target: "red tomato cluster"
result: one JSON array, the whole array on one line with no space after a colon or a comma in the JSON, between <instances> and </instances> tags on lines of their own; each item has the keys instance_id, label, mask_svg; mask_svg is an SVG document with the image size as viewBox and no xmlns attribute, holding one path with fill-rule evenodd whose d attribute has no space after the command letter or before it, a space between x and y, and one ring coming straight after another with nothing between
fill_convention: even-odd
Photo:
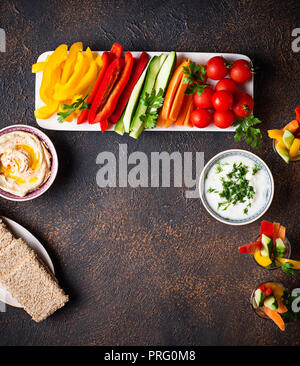
<instances>
[{"instance_id":1,"label":"red tomato cluster","mask_svg":"<svg viewBox=\"0 0 300 366\"><path fill-rule=\"evenodd\" d=\"M193 96L193 103L195 108L190 116L190 121L195 127L202 128L206 127L213 121L216 126L220 128L226 128L232 125L236 119L248 116L253 110L254 105L253 98L248 94L243 92L239 92L238 84L248 82L252 76L252 69L249 62L241 59L236 61L230 66L222 56L216 56L209 60L206 67L207 73L207 77L213 80L219 80L214 90L212 86L206 86L200 95L196 92Z\"/></svg>"}]
</instances>

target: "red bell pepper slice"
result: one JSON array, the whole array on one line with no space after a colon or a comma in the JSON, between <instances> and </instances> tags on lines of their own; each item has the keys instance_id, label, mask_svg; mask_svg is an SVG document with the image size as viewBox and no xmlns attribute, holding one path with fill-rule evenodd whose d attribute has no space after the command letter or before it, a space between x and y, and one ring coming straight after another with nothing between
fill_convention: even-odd
<instances>
[{"instance_id":1,"label":"red bell pepper slice","mask_svg":"<svg viewBox=\"0 0 300 366\"><path fill-rule=\"evenodd\" d=\"M92 91L90 95L87 100L88 105L89 104L93 104L92 103L104 76L108 67L110 60L109 53L107 52L103 52L102 57L102 59L103 65ZM89 110L87 108L82 111L78 117L77 122L77 124L81 124L87 121L88 117Z\"/></svg>"},{"instance_id":2,"label":"red bell pepper slice","mask_svg":"<svg viewBox=\"0 0 300 366\"><path fill-rule=\"evenodd\" d=\"M116 43L114 43L111 49L110 53L114 55L116 57L121 57L123 52L123 48L120 44Z\"/></svg>"},{"instance_id":3,"label":"red bell pepper slice","mask_svg":"<svg viewBox=\"0 0 300 366\"><path fill-rule=\"evenodd\" d=\"M254 254L256 252L260 251L262 248L262 243L259 241L255 242L253 242L239 247L239 252L245 254Z\"/></svg>"},{"instance_id":4,"label":"red bell pepper slice","mask_svg":"<svg viewBox=\"0 0 300 366\"><path fill-rule=\"evenodd\" d=\"M258 287L258 289L260 289L263 293L264 295L266 290L266 285L264 284Z\"/></svg>"},{"instance_id":5,"label":"red bell pepper slice","mask_svg":"<svg viewBox=\"0 0 300 366\"><path fill-rule=\"evenodd\" d=\"M273 292L273 291L272 287L267 287L264 293L265 296L270 296Z\"/></svg>"},{"instance_id":6,"label":"red bell pepper slice","mask_svg":"<svg viewBox=\"0 0 300 366\"><path fill-rule=\"evenodd\" d=\"M108 127L108 121L106 120L104 120L100 122L101 131L103 134Z\"/></svg>"},{"instance_id":7,"label":"red bell pepper slice","mask_svg":"<svg viewBox=\"0 0 300 366\"><path fill-rule=\"evenodd\" d=\"M267 236L272 239L273 239L274 233L273 223L268 222L266 221L262 221L261 226L260 235L260 239L262 238L262 234L263 234Z\"/></svg>"},{"instance_id":8,"label":"red bell pepper slice","mask_svg":"<svg viewBox=\"0 0 300 366\"><path fill-rule=\"evenodd\" d=\"M132 70L133 64L133 57L131 53L127 52L125 56L125 66L120 77L109 96L107 101L104 106L96 116L94 121L97 122L106 121L111 115L114 111L120 96L128 82Z\"/></svg>"},{"instance_id":9,"label":"red bell pepper slice","mask_svg":"<svg viewBox=\"0 0 300 366\"><path fill-rule=\"evenodd\" d=\"M97 92L89 111L88 118L89 123L96 123L95 120L97 113L102 110L120 74L124 66L124 62L125 62L123 58L116 58L108 67L106 72L100 85Z\"/></svg>"},{"instance_id":10,"label":"red bell pepper slice","mask_svg":"<svg viewBox=\"0 0 300 366\"><path fill-rule=\"evenodd\" d=\"M118 122L120 118L134 88L137 82L145 68L148 62L150 57L146 52L142 52L138 60L133 66L132 73L131 71L130 79L122 93L119 99L114 112L113 113L109 118L110 122L114 124Z\"/></svg>"},{"instance_id":11,"label":"red bell pepper slice","mask_svg":"<svg viewBox=\"0 0 300 366\"><path fill-rule=\"evenodd\" d=\"M300 105L295 109L296 117L297 121L300 122Z\"/></svg>"}]
</instances>

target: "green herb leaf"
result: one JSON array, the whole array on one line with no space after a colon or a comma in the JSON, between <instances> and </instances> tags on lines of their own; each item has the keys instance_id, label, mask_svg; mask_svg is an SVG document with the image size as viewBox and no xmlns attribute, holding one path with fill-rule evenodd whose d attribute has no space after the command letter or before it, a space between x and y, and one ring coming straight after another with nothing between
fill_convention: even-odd
<instances>
[{"instance_id":1,"label":"green herb leaf","mask_svg":"<svg viewBox=\"0 0 300 366\"><path fill-rule=\"evenodd\" d=\"M218 193L219 197L224 200L218 203L218 209L222 209L224 212L230 205L234 206L238 203L247 203L244 213L246 216L248 213L248 208L251 207L251 203L253 199L255 193L254 188L250 183L246 176L249 170L248 166L241 163L234 163L231 171L225 177L221 177L222 187L223 191L218 191L211 187L208 189L208 193ZM217 174L218 172L218 168L221 165L217 164Z\"/></svg>"},{"instance_id":2,"label":"green herb leaf","mask_svg":"<svg viewBox=\"0 0 300 366\"><path fill-rule=\"evenodd\" d=\"M140 119L144 124L145 122L145 128L147 129L151 129L156 127L156 125L158 117L158 110L162 107L164 99L163 94L163 90L161 87L156 95L155 90L154 88L151 93L152 94L146 93L145 94L145 95L143 99L142 98L142 103L147 107L146 111L142 116L141 114Z\"/></svg>"},{"instance_id":3,"label":"green herb leaf","mask_svg":"<svg viewBox=\"0 0 300 366\"><path fill-rule=\"evenodd\" d=\"M236 143L240 141L242 137L244 137L247 144L252 144L253 149L254 148L258 148L260 144L262 139L262 135L260 129L258 128L254 128L255 125L262 123L262 121L261 121L252 114L250 114L250 115L241 119L237 120L233 123L233 126L238 126L236 129L234 138L235 138Z\"/></svg>"},{"instance_id":4,"label":"green herb leaf","mask_svg":"<svg viewBox=\"0 0 300 366\"><path fill-rule=\"evenodd\" d=\"M294 275L295 273L293 269L293 267L294 267L292 263L286 262L285 263L281 263L281 267L283 272L290 275Z\"/></svg>"},{"instance_id":5,"label":"green herb leaf","mask_svg":"<svg viewBox=\"0 0 300 366\"><path fill-rule=\"evenodd\" d=\"M58 117L58 122L61 123L65 122L65 119L70 115L77 109L78 109L81 111L85 109L90 109L90 107L91 105L85 102L85 100L87 97L86 95L84 99L80 98L78 98L75 102L70 105L65 104L61 106L61 109L67 112L59 112L57 113Z\"/></svg>"},{"instance_id":6,"label":"green herb leaf","mask_svg":"<svg viewBox=\"0 0 300 366\"><path fill-rule=\"evenodd\" d=\"M183 83L188 84L188 88L186 89L185 94L193 94L197 92L199 96L200 95L202 94L204 90L208 85L204 83L206 72L206 68L203 66L197 64L192 61L190 61L188 67L183 67L183 74L186 75L186 76Z\"/></svg>"}]
</instances>

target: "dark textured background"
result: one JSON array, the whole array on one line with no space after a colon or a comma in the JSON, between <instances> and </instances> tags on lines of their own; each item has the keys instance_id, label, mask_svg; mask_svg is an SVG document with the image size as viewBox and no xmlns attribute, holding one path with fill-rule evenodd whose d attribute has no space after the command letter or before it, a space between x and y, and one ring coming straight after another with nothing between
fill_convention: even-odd
<instances>
[{"instance_id":1,"label":"dark textured background","mask_svg":"<svg viewBox=\"0 0 300 366\"><path fill-rule=\"evenodd\" d=\"M72 299L68 305L43 323L35 325L24 311L9 307L6 313L0 313L0 345L293 345L300 344L300 323L289 325L285 333L281 333L273 323L256 317L249 304L249 296L256 284L269 279L280 280L291 287L300 285L300 273L293 279L279 271L267 272L260 268L248 256L238 255L237 246L256 238L260 222L238 228L221 224L208 216L199 199L187 201L184 188L146 188L142 189L122 188L98 189L95 179L98 168L95 162L97 154L102 151L118 152L118 143L127 143L129 151L143 151L150 155L150 151L205 151L205 162L220 151L236 147L250 149L245 143L235 144L232 133L144 133L138 141L112 133L78 133L45 131L57 147L60 165L59 174L54 184L46 194L31 202L17 203L0 200L0 213L17 221L33 232L43 243L53 259L59 281ZM101 1L2 1L0 5L0 27L5 29L7 36L7 53L0 53L0 128L18 122L36 126L34 115L34 77L31 73L31 66L40 54L61 44L81 40L95 50L109 49L115 40L130 50L164 50L243 53L253 58L259 70L255 78L255 113L263 122L264 143L257 153L272 169L276 186L274 201L264 219L277 220L286 225L294 259L300 259L299 222L300 209L299 204L300 164L287 165L276 156L266 135L266 129L280 127L294 118L294 109L299 104L299 55L291 51L291 33L300 17L299 1Z\"/></svg>"}]
</instances>

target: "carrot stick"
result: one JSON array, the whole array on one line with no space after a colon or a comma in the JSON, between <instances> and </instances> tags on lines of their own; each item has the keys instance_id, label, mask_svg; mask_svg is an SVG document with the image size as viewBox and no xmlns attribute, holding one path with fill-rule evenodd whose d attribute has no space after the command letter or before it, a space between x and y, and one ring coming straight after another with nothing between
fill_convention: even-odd
<instances>
[{"instance_id":1,"label":"carrot stick","mask_svg":"<svg viewBox=\"0 0 300 366\"><path fill-rule=\"evenodd\" d=\"M279 313L264 306L264 311L267 316L274 321L274 322L283 332L285 329L285 324Z\"/></svg>"},{"instance_id":2,"label":"carrot stick","mask_svg":"<svg viewBox=\"0 0 300 366\"><path fill-rule=\"evenodd\" d=\"M286 129L293 133L295 133L299 127L299 124L297 120L293 120L284 127L283 130L287 130Z\"/></svg>"},{"instance_id":3,"label":"carrot stick","mask_svg":"<svg viewBox=\"0 0 300 366\"><path fill-rule=\"evenodd\" d=\"M183 125L186 115L191 103L192 103L193 97L192 95L185 95L183 100L181 108L177 119L175 123L175 124L179 126Z\"/></svg>"},{"instance_id":4,"label":"carrot stick","mask_svg":"<svg viewBox=\"0 0 300 366\"><path fill-rule=\"evenodd\" d=\"M286 313L288 311L287 307L283 304L281 300L277 299L276 298L278 305L278 309L275 311L281 314L282 313Z\"/></svg>"},{"instance_id":5,"label":"carrot stick","mask_svg":"<svg viewBox=\"0 0 300 366\"><path fill-rule=\"evenodd\" d=\"M176 121L180 111L184 99L186 88L187 90L188 84L183 81L187 78L186 77L184 74L183 76L176 92L168 118L173 121Z\"/></svg>"},{"instance_id":6,"label":"carrot stick","mask_svg":"<svg viewBox=\"0 0 300 366\"><path fill-rule=\"evenodd\" d=\"M158 127L163 127L165 122L166 121L162 119L162 115L160 112L156 125Z\"/></svg>"},{"instance_id":7,"label":"carrot stick","mask_svg":"<svg viewBox=\"0 0 300 366\"><path fill-rule=\"evenodd\" d=\"M189 109L188 110L184 121L184 125L189 127L191 128L194 126L190 123L189 119L190 121L190 115L193 109L193 103L190 103Z\"/></svg>"},{"instance_id":8,"label":"carrot stick","mask_svg":"<svg viewBox=\"0 0 300 366\"><path fill-rule=\"evenodd\" d=\"M185 61L180 64L180 65L175 71L168 86L168 87L164 101L163 108L162 106L161 116L163 120L167 121L176 92L180 82L181 82L183 75L183 68L184 66L188 66L189 62L190 61Z\"/></svg>"},{"instance_id":9,"label":"carrot stick","mask_svg":"<svg viewBox=\"0 0 300 366\"><path fill-rule=\"evenodd\" d=\"M282 239L283 242L285 239L286 228L285 227L280 225L280 227L278 233L278 237Z\"/></svg>"}]
</instances>

